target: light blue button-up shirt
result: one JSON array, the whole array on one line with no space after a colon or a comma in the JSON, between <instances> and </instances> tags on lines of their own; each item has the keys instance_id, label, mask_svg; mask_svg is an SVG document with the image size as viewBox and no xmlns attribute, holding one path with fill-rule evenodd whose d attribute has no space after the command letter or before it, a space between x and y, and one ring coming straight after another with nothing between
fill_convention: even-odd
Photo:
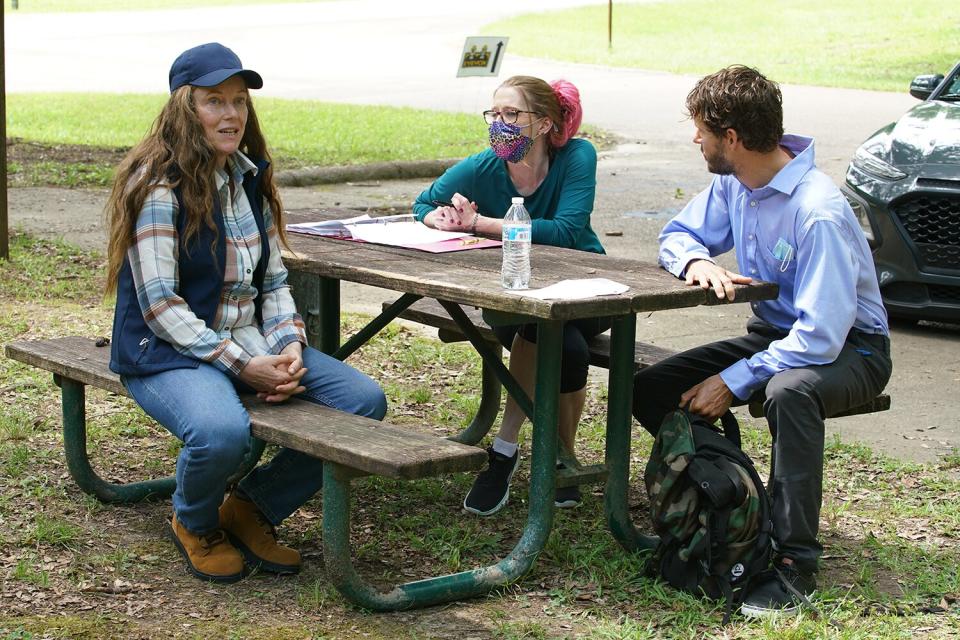
<instances>
[{"instance_id":1,"label":"light blue button-up shirt","mask_svg":"<svg viewBox=\"0 0 960 640\"><path fill-rule=\"evenodd\" d=\"M787 134L780 143L795 156L766 186L751 191L732 175L715 176L710 187L693 199L660 233L660 264L679 278L693 259L710 259L735 247L741 274L779 284L779 298L751 304L756 316L787 333L786 337L772 342L768 348L721 371L721 377L737 398L745 400L779 371L834 362L852 328L870 334L889 334L887 316L883 307L870 248L846 200L833 182L815 166L813 139Z\"/></svg>"}]
</instances>

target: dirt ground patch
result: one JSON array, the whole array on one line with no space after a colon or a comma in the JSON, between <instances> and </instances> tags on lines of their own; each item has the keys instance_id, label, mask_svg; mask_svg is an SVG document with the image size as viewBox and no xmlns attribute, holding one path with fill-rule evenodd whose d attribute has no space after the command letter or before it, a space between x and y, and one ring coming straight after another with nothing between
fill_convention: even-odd
<instances>
[{"instance_id":1,"label":"dirt ground patch","mask_svg":"<svg viewBox=\"0 0 960 640\"><path fill-rule=\"evenodd\" d=\"M115 166L121 161L129 149L125 148L117 148L113 149L86 145L54 145L24 140L20 138L8 138L7 143L8 162L27 165L45 162L100 164Z\"/></svg>"},{"instance_id":2,"label":"dirt ground patch","mask_svg":"<svg viewBox=\"0 0 960 640\"><path fill-rule=\"evenodd\" d=\"M8 184L13 187L45 185L74 187L87 186L108 186L114 169L128 151L124 148L113 149L83 145L53 145L13 138L7 140Z\"/></svg>"}]
</instances>

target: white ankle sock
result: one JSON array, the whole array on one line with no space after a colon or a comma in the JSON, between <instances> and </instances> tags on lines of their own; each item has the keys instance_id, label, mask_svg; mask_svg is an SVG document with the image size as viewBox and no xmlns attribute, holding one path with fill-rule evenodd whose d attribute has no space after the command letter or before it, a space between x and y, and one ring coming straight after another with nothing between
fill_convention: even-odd
<instances>
[{"instance_id":1,"label":"white ankle sock","mask_svg":"<svg viewBox=\"0 0 960 640\"><path fill-rule=\"evenodd\" d=\"M505 441L498 437L496 437L492 447L494 451L511 459L518 450L518 444Z\"/></svg>"}]
</instances>

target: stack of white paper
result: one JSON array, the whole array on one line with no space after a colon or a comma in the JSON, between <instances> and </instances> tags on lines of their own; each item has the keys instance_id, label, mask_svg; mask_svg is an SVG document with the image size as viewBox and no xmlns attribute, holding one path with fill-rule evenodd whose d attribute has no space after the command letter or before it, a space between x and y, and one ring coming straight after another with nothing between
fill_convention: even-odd
<instances>
[{"instance_id":1,"label":"stack of white paper","mask_svg":"<svg viewBox=\"0 0 960 640\"><path fill-rule=\"evenodd\" d=\"M564 280L540 289L514 290L508 290L508 293L545 300L554 299L574 300L600 296L621 294L629 290L629 286L604 278L594 278L592 279L584 279Z\"/></svg>"},{"instance_id":2,"label":"stack of white paper","mask_svg":"<svg viewBox=\"0 0 960 640\"><path fill-rule=\"evenodd\" d=\"M300 224L287 224L286 231L329 237L349 239L392 246L411 246L434 243L469 236L464 232L452 232L436 230L414 220L412 214L404 214L393 216L371 217L367 213L353 218Z\"/></svg>"}]
</instances>

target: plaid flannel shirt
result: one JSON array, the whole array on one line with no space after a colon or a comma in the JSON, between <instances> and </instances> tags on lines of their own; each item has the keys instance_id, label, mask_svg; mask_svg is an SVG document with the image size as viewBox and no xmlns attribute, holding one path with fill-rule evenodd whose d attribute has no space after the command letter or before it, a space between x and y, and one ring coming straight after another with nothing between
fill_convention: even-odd
<instances>
[{"instance_id":1,"label":"plaid flannel shirt","mask_svg":"<svg viewBox=\"0 0 960 640\"><path fill-rule=\"evenodd\" d=\"M264 227L269 237L270 254L263 283L262 302L262 326L256 324L255 301L258 292L252 281L255 268L261 257L261 239L255 218L242 185L243 177L248 171L256 172L257 168L244 154L237 152L228 157L226 170L217 169L215 180L225 228L226 255L224 277L218 310L212 328L196 316L179 294L177 218L180 207L171 189L158 186L147 197L137 219L135 243L127 250L137 296L147 324L154 334L169 343L180 352L213 365L236 377L253 356L279 353L286 345L298 341L306 345L304 324L296 309L287 284L287 271L282 262L277 231L268 201L263 202Z\"/></svg>"}]
</instances>

